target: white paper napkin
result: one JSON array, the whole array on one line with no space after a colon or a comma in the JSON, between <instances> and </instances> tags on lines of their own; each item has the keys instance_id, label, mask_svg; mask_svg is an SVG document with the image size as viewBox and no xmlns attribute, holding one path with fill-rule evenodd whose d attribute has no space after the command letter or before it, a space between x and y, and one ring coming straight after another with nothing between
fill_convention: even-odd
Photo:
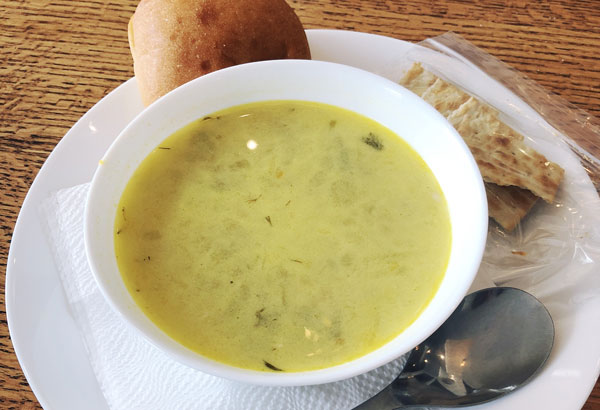
<instances>
[{"instance_id":1,"label":"white paper napkin","mask_svg":"<svg viewBox=\"0 0 600 410\"><path fill-rule=\"evenodd\" d=\"M404 357L368 373L343 381L324 385L305 387L261 387L234 382L205 374L178 363L157 349L126 324L119 315L107 304L95 283L85 255L83 235L83 219L88 183L53 193L41 206L41 212L47 222L46 231L73 316L81 332L93 368L109 407L114 410L223 409L299 410L310 409L350 409L375 394L392 381L403 367Z\"/></svg>"}]
</instances>

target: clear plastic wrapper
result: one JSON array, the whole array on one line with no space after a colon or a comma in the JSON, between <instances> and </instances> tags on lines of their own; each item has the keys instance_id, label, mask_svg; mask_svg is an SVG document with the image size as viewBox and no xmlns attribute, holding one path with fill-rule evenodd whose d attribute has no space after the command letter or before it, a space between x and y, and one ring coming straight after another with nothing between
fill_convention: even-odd
<instances>
[{"instance_id":1,"label":"clear plastic wrapper","mask_svg":"<svg viewBox=\"0 0 600 410\"><path fill-rule=\"evenodd\" d=\"M478 277L478 288L488 284L517 287L533 293L547 305L556 319L564 312L560 305L583 303L588 297L597 296L600 285L597 263L600 259L600 202L597 191L600 178L600 160L593 155L600 153L600 130L597 120L558 97L503 63L453 33L447 33L438 37L425 40L407 53L405 71L413 62L419 62L427 70L497 110L501 121L524 136L523 142L565 170L564 177L552 204L539 200L513 231L508 232L491 220L486 250Z\"/></svg>"}]
</instances>

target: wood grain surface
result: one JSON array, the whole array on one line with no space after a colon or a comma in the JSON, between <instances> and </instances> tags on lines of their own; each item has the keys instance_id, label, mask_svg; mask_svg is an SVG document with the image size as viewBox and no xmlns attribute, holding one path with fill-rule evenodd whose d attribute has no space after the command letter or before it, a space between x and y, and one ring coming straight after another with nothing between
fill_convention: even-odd
<instances>
[{"instance_id":1,"label":"wood grain surface","mask_svg":"<svg viewBox=\"0 0 600 410\"><path fill-rule=\"evenodd\" d=\"M0 0L0 196L0 409L34 409L40 407L25 378L13 350L7 324L4 293L5 274L11 236L21 204L40 167L61 138L79 118L104 96L133 75L127 39L127 23L137 4L136 0ZM490 54L497 57L572 104L600 118L600 1L534 1L514 0L468 1L448 0L428 1L406 0L289 0L306 28L331 28L375 33L415 42L450 31L455 32ZM583 409L600 410L600 383L596 385Z\"/></svg>"}]
</instances>

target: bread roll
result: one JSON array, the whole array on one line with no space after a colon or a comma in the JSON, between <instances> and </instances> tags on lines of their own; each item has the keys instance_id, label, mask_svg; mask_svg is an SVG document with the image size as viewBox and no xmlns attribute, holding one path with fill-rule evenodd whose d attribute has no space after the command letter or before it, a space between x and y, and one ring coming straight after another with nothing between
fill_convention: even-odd
<instances>
[{"instance_id":1,"label":"bread roll","mask_svg":"<svg viewBox=\"0 0 600 410\"><path fill-rule=\"evenodd\" d=\"M134 62L134 71L144 104L148 105L174 88L202 75L223 68L243 63L264 60L289 58L310 59L310 53L306 36L301 23L291 7L283 0L141 0L129 23L128 32L130 46Z\"/></svg>"}]
</instances>

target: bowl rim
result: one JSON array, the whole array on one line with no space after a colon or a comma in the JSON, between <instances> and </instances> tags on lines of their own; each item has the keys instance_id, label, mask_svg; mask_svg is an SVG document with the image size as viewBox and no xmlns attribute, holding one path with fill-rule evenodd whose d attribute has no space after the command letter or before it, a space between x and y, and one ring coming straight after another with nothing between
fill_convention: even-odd
<instances>
[{"instance_id":1,"label":"bowl rim","mask_svg":"<svg viewBox=\"0 0 600 410\"><path fill-rule=\"evenodd\" d=\"M311 60L274 60L239 65L216 71L191 81L165 95L141 112L118 136L106 152L94 175L86 203L84 221L84 238L87 257L95 280L108 303L128 324L152 344L178 361L206 373L246 383L275 386L290 386L311 385L339 381L367 372L387 363L407 352L436 330L458 305L472 284L482 258L487 234L487 203L483 182L476 163L464 141L444 117L422 99L398 84L372 73L342 64ZM328 88L346 86L333 99L338 102L343 97L351 99L359 95L385 93L388 99L398 99L399 107L411 106L432 122L425 125L428 129L441 131L450 138L448 143L460 159L454 166L461 169L467 180L462 183L459 194L470 199L464 212L471 215L472 222L460 240L470 240L468 259L459 261L465 271L452 286L453 294L446 294L441 301L438 295L443 286L447 286L447 273L433 299L414 323L421 323L422 330L406 340L400 338L406 331L382 347L349 362L319 370L283 373L243 369L220 363L195 353L176 342L164 333L141 312L129 294L123 295L124 284L115 283L114 270L107 268L106 263L114 249L107 249L99 239L100 222L98 216L108 213L110 198L105 198L108 184L120 178L123 186L130 178L123 178L123 163L129 155L138 155L139 162L124 167L129 176L147 155L132 153L131 146L126 156L128 140L140 129L151 128L155 140L161 134L163 139L189 122L188 118L196 119L228 107L250 102L272 100L272 98L255 98L262 93L258 88L276 81L281 87L290 87L289 82L305 82L317 79L329 82ZM198 106L189 99L209 90L208 94L213 97L222 84L237 85L215 100L202 100L200 105L215 107L207 112L198 112ZM165 114L170 106L186 102L183 115L180 111L174 119ZM307 100L304 96L318 94L314 87L299 88L297 83L298 100ZM455 227L453 223L452 230L452 253L455 248ZM120 174L111 166L115 162L122 167ZM239 102L226 104L227 97L236 98ZM158 144L151 144L143 149L148 151ZM113 218L116 211L116 204L112 204ZM112 273L112 277L105 274L109 269ZM309 101L326 102L315 98ZM432 306L438 309L430 314ZM274 94L280 93L286 90L277 90ZM435 153L440 157L444 152ZM424 325L423 320L431 320Z\"/></svg>"}]
</instances>

